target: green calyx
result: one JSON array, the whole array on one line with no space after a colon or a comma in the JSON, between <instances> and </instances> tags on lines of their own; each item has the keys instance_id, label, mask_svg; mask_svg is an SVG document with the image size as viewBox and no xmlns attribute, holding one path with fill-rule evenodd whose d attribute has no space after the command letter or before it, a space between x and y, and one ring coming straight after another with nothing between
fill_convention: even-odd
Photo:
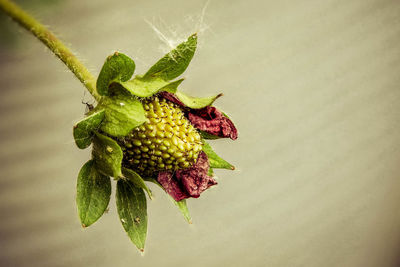
<instances>
[{"instance_id":1,"label":"green calyx","mask_svg":"<svg viewBox=\"0 0 400 267\"><path fill-rule=\"evenodd\" d=\"M118 140L118 142L124 152L124 160L123 164L137 171L141 174L147 176L151 176L156 172L169 170L172 171L190 167L196 160L199 153L202 149L201 137L197 131L185 117L183 111L175 104L165 100L154 97L143 102L144 107L147 120L144 124L136 128L127 136Z\"/></svg>"}]
</instances>

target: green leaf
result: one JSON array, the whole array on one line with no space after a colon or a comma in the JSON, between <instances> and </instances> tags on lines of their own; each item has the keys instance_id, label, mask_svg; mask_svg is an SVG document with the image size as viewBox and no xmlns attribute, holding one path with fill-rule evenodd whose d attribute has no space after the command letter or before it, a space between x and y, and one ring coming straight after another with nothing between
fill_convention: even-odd
<instances>
[{"instance_id":1,"label":"green leaf","mask_svg":"<svg viewBox=\"0 0 400 267\"><path fill-rule=\"evenodd\" d=\"M151 78L158 77L164 80L168 81L173 79L179 76L185 71L194 55L196 49L197 43L197 34L193 34L184 42L179 45L159 60L156 64L152 66L144 76L144 78Z\"/></svg>"},{"instance_id":2,"label":"green leaf","mask_svg":"<svg viewBox=\"0 0 400 267\"><path fill-rule=\"evenodd\" d=\"M211 147L207 142L203 140L203 150L207 155L210 163L210 167L213 168L220 168L234 170L235 168L235 167L220 157L213 151Z\"/></svg>"},{"instance_id":3,"label":"green leaf","mask_svg":"<svg viewBox=\"0 0 400 267\"><path fill-rule=\"evenodd\" d=\"M181 79L177 80L168 84L159 90L160 91L164 91L172 93L175 93L177 91L177 87L184 81L184 79Z\"/></svg>"},{"instance_id":4,"label":"green leaf","mask_svg":"<svg viewBox=\"0 0 400 267\"><path fill-rule=\"evenodd\" d=\"M175 94L178 99L186 106L193 109L199 109L212 105L213 102L223 94L214 95L216 96L206 97L201 98L193 97L189 96L177 90Z\"/></svg>"},{"instance_id":5,"label":"green leaf","mask_svg":"<svg viewBox=\"0 0 400 267\"><path fill-rule=\"evenodd\" d=\"M160 78L144 78L140 76L136 76L135 78L129 81L123 82L118 82L120 85L132 94L141 97L149 97L156 93L160 91L167 91L173 93L175 93L178 86L185 79L181 79L173 82L169 82L164 80Z\"/></svg>"},{"instance_id":6,"label":"green leaf","mask_svg":"<svg viewBox=\"0 0 400 267\"><path fill-rule=\"evenodd\" d=\"M96 131L99 127L104 118L105 113L104 110L101 110L96 113L94 113L77 123L73 128L73 134L75 141L75 142L79 149L84 149L91 145L93 135L93 131Z\"/></svg>"},{"instance_id":7,"label":"green leaf","mask_svg":"<svg viewBox=\"0 0 400 267\"><path fill-rule=\"evenodd\" d=\"M110 178L106 176L99 173L96 168L93 160L89 160L81 169L78 176L77 185L77 194L76 201L78 209L79 218L83 227L88 227L99 219L103 214L107 207L109 203L111 191L111 185Z\"/></svg>"},{"instance_id":8,"label":"green leaf","mask_svg":"<svg viewBox=\"0 0 400 267\"><path fill-rule=\"evenodd\" d=\"M134 171L126 168L122 168L122 172L124 176L136 186L136 187L144 189L147 193L150 199L152 199L152 193L145 183L142 177Z\"/></svg>"},{"instance_id":9,"label":"green leaf","mask_svg":"<svg viewBox=\"0 0 400 267\"><path fill-rule=\"evenodd\" d=\"M170 199L178 208L184 217L186 221L190 224L192 224L192 220L187 206L186 199L181 200L178 202L173 199L170 195L168 195Z\"/></svg>"},{"instance_id":10,"label":"green leaf","mask_svg":"<svg viewBox=\"0 0 400 267\"><path fill-rule=\"evenodd\" d=\"M111 176L116 178L122 176L121 169L121 165L123 157L123 153L121 148L116 141L108 137L98 133L96 133L93 139L93 147L92 154L95 161L97 167L100 172L106 175Z\"/></svg>"},{"instance_id":11,"label":"green leaf","mask_svg":"<svg viewBox=\"0 0 400 267\"><path fill-rule=\"evenodd\" d=\"M168 194L167 194L172 203L174 203L178 208L184 217L186 221L190 224L192 224L192 220L187 206L186 199L179 201L179 202L175 200ZM159 184L157 180L153 178L143 178L147 181L149 181L157 185L162 189L165 191L163 187Z\"/></svg>"},{"instance_id":12,"label":"green leaf","mask_svg":"<svg viewBox=\"0 0 400 267\"><path fill-rule=\"evenodd\" d=\"M212 167L210 167L208 171L208 176L213 176L214 172Z\"/></svg>"},{"instance_id":13,"label":"green leaf","mask_svg":"<svg viewBox=\"0 0 400 267\"><path fill-rule=\"evenodd\" d=\"M127 56L121 53L116 52L107 58L101 70L96 83L97 90L100 95L109 95L109 85L114 82L118 82L122 81L123 82L129 80L132 76L134 72L135 68L135 64L133 60Z\"/></svg>"},{"instance_id":14,"label":"green leaf","mask_svg":"<svg viewBox=\"0 0 400 267\"><path fill-rule=\"evenodd\" d=\"M119 179L117 183L116 200L117 208L120 220L124 228L131 240L137 247L139 250L144 251L145 242L147 233L147 211L146 198L144 193L142 189L134 186L132 182L123 179Z\"/></svg>"},{"instance_id":15,"label":"green leaf","mask_svg":"<svg viewBox=\"0 0 400 267\"><path fill-rule=\"evenodd\" d=\"M101 130L106 133L112 136L117 137L122 137L128 135L133 129L142 124L146 121L145 113L141 102L135 98L130 96L122 95L117 95L112 97L103 97L97 108L104 109L105 111L105 117L101 126Z\"/></svg>"}]
</instances>

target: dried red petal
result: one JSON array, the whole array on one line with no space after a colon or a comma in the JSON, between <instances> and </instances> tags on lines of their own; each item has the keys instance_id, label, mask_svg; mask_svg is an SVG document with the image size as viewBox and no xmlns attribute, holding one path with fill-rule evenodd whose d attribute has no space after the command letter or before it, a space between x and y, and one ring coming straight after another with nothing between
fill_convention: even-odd
<instances>
[{"instance_id":1,"label":"dried red petal","mask_svg":"<svg viewBox=\"0 0 400 267\"><path fill-rule=\"evenodd\" d=\"M198 198L200 194L211 186L217 184L214 178L207 175L209 168L209 163L207 155L203 152L199 152L198 158L196 162L192 167L185 169L177 170L174 177L171 172L159 172L157 180L161 184L168 194L172 196L176 201L191 197Z\"/></svg>"},{"instance_id":2,"label":"dried red petal","mask_svg":"<svg viewBox=\"0 0 400 267\"><path fill-rule=\"evenodd\" d=\"M162 186L168 194L172 196L176 201L179 201L183 199L189 198L190 196L182 187L181 183L174 177L173 176L171 172L166 171L164 172L160 172L158 175L157 180Z\"/></svg>"},{"instance_id":3,"label":"dried red petal","mask_svg":"<svg viewBox=\"0 0 400 267\"><path fill-rule=\"evenodd\" d=\"M198 198L200 194L211 186L217 184L214 178L207 175L209 167L209 164L207 156L204 152L200 152L198 159L195 165L189 168L176 171L176 175L177 179L181 181L185 189L191 197Z\"/></svg>"},{"instance_id":4,"label":"dried red petal","mask_svg":"<svg viewBox=\"0 0 400 267\"><path fill-rule=\"evenodd\" d=\"M208 106L201 109L190 109L188 112L188 118L192 125L196 128L203 131L216 136L223 137L228 137L232 139L232 140L236 140L238 136L237 130L232 121L216 108L211 106ZM185 107L185 106L174 94L167 92L161 92L160 96L178 105Z\"/></svg>"},{"instance_id":5,"label":"dried red petal","mask_svg":"<svg viewBox=\"0 0 400 267\"><path fill-rule=\"evenodd\" d=\"M233 123L230 119L223 115L223 113L214 107L210 106L197 110L191 110L188 114L188 118L192 125L198 129L207 132L207 133L221 137L228 137L234 140L238 138L237 130Z\"/></svg>"}]
</instances>

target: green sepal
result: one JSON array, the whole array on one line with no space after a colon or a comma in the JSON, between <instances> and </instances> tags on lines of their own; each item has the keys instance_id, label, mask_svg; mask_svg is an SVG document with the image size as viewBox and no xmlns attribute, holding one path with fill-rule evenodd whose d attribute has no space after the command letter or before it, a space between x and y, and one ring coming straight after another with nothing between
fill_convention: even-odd
<instances>
[{"instance_id":1,"label":"green sepal","mask_svg":"<svg viewBox=\"0 0 400 267\"><path fill-rule=\"evenodd\" d=\"M199 133L202 138L205 139L212 140L219 139L222 138L216 135L211 134L204 131L198 130Z\"/></svg>"},{"instance_id":2,"label":"green sepal","mask_svg":"<svg viewBox=\"0 0 400 267\"><path fill-rule=\"evenodd\" d=\"M190 108L193 109L199 109L212 105L215 100L221 96L223 94L219 94L214 96L198 98L199 97L192 97L185 94L179 91L176 91L175 95L185 106Z\"/></svg>"},{"instance_id":3,"label":"green sepal","mask_svg":"<svg viewBox=\"0 0 400 267\"><path fill-rule=\"evenodd\" d=\"M137 187L130 181L123 179L119 179L117 183L116 198L116 203L119 216L121 222L130 239L137 247L140 251L144 251L145 244L147 232L147 209L146 198L144 193L142 189Z\"/></svg>"},{"instance_id":4,"label":"green sepal","mask_svg":"<svg viewBox=\"0 0 400 267\"><path fill-rule=\"evenodd\" d=\"M170 199L178 208L187 222L190 224L192 224L192 220L188 209L186 199L185 199L178 201L174 200L169 194L168 196Z\"/></svg>"},{"instance_id":5,"label":"green sepal","mask_svg":"<svg viewBox=\"0 0 400 267\"><path fill-rule=\"evenodd\" d=\"M202 140L203 142L203 150L207 155L208 159L210 163L210 167L213 168L220 168L233 170L236 168L235 167L220 157L214 152L209 144L204 140Z\"/></svg>"},{"instance_id":6,"label":"green sepal","mask_svg":"<svg viewBox=\"0 0 400 267\"><path fill-rule=\"evenodd\" d=\"M150 199L152 199L152 193L150 189L148 188L143 179L139 174L134 171L130 169L124 168L122 168L122 173L124 177L133 183L136 187L144 189L147 193Z\"/></svg>"},{"instance_id":7,"label":"green sepal","mask_svg":"<svg viewBox=\"0 0 400 267\"><path fill-rule=\"evenodd\" d=\"M180 200L182 201L178 201L174 200L167 192L167 194L172 203L177 206L180 211L185 219L189 224L192 224L192 220L187 206L186 199ZM157 185L162 189L165 191L163 187L159 184L157 180L153 178L144 178L145 180L153 183Z\"/></svg>"},{"instance_id":8,"label":"green sepal","mask_svg":"<svg viewBox=\"0 0 400 267\"><path fill-rule=\"evenodd\" d=\"M81 149L84 149L90 146L94 134L93 132L97 130L99 127L104 118L105 112L104 110L100 110L88 116L82 120L77 123L73 128L73 134L76 145Z\"/></svg>"},{"instance_id":9,"label":"green sepal","mask_svg":"<svg viewBox=\"0 0 400 267\"><path fill-rule=\"evenodd\" d=\"M124 82L129 80L132 76L134 72L135 68L135 64L133 60L127 56L121 53L116 52L107 58L101 70L96 83L97 90L100 95L110 95L109 88L110 84L114 82Z\"/></svg>"},{"instance_id":10,"label":"green sepal","mask_svg":"<svg viewBox=\"0 0 400 267\"><path fill-rule=\"evenodd\" d=\"M138 75L134 79L124 82L118 82L122 87L132 94L139 97L149 97L156 93L160 91L166 91L171 93L175 93L179 84L185 79L181 79L173 82L169 82L161 78L156 77L154 78L144 78Z\"/></svg>"},{"instance_id":11,"label":"green sepal","mask_svg":"<svg viewBox=\"0 0 400 267\"><path fill-rule=\"evenodd\" d=\"M117 137L122 137L128 135L133 129L142 124L146 121L145 111L142 104L139 100L132 96L122 95L124 94L120 94L110 97L103 97L100 102L96 109L105 109L105 114L104 119L101 125L101 130L106 133L112 136Z\"/></svg>"},{"instance_id":12,"label":"green sepal","mask_svg":"<svg viewBox=\"0 0 400 267\"><path fill-rule=\"evenodd\" d=\"M111 138L101 134L95 133L93 140L93 147L92 154L99 172L103 173L105 175L111 176L117 178L122 176L121 167L123 157L123 153L121 148L116 141Z\"/></svg>"},{"instance_id":13,"label":"green sepal","mask_svg":"<svg viewBox=\"0 0 400 267\"><path fill-rule=\"evenodd\" d=\"M94 223L102 216L106 209L108 205L110 200L111 190L111 185L110 178L98 172L94 163L94 160L90 160L84 164L80 171L78 175L77 186L77 193L76 200L80 221L83 227L87 227Z\"/></svg>"},{"instance_id":14,"label":"green sepal","mask_svg":"<svg viewBox=\"0 0 400 267\"><path fill-rule=\"evenodd\" d=\"M144 78L153 78L157 77L167 81L171 80L179 76L185 71L194 55L196 49L197 43L197 34L193 34L184 42L180 44L174 49L168 53L155 64L150 68L144 76Z\"/></svg>"},{"instance_id":15,"label":"green sepal","mask_svg":"<svg viewBox=\"0 0 400 267\"><path fill-rule=\"evenodd\" d=\"M159 90L158 92L161 91L163 91L171 93L175 93L177 91L177 87L184 81L184 78L171 82Z\"/></svg>"},{"instance_id":16,"label":"green sepal","mask_svg":"<svg viewBox=\"0 0 400 267\"><path fill-rule=\"evenodd\" d=\"M209 167L208 174L208 176L213 176L214 172L212 167Z\"/></svg>"}]
</instances>

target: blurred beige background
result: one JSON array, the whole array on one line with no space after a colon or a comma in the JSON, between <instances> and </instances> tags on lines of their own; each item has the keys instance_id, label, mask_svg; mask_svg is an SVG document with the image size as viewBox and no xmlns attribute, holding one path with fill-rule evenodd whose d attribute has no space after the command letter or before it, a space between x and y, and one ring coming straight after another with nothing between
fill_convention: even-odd
<instances>
[{"instance_id":1,"label":"blurred beige background","mask_svg":"<svg viewBox=\"0 0 400 267\"><path fill-rule=\"evenodd\" d=\"M98 0L42 1L18 1L68 43L97 75L106 56L118 49L136 59L137 73L142 73L163 54L165 47L146 21L153 23L174 40L185 38L195 30L200 30L200 47L186 74L182 89L189 93L201 96L223 91L225 95L216 104L233 117L240 131L236 143L226 140L213 143L218 153L237 166L237 172L218 170L219 185L188 204L195 224L189 226L162 192L152 186L157 198L149 204L149 229L145 255L141 256L129 240L119 222L113 197L109 210L96 224L84 230L79 225L75 203L76 177L80 168L89 157L89 150L81 151L73 143L71 126L83 116L85 106L80 102L90 100L83 87L55 57L29 34L1 16L0 57L0 266L313 266L400 266L400 167L400 2L396 0L370 0L250 1L213 0L201 16L206 1L156 1Z\"/></svg>"}]
</instances>

